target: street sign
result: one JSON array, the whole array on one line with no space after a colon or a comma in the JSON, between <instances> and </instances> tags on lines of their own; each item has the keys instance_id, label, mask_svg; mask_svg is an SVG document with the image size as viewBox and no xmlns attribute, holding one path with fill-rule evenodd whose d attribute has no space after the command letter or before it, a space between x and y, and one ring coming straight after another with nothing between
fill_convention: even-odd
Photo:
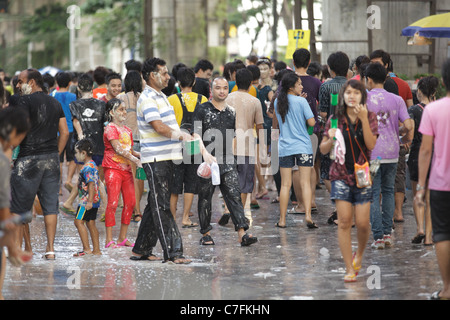
<instances>
[{"instance_id":1,"label":"street sign","mask_svg":"<svg viewBox=\"0 0 450 320\"><path fill-rule=\"evenodd\" d=\"M309 49L311 31L309 30L302 30L298 29L296 30L288 30L288 38L289 40L286 53L286 59L292 59L292 57L294 53L297 49L302 48Z\"/></svg>"}]
</instances>

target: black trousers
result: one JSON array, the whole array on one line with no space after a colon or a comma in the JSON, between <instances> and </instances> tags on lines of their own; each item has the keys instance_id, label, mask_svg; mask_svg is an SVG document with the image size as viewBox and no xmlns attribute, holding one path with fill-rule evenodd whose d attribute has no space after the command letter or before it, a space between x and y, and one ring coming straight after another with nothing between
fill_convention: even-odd
<instances>
[{"instance_id":1,"label":"black trousers","mask_svg":"<svg viewBox=\"0 0 450 320\"><path fill-rule=\"evenodd\" d=\"M159 240L164 253L164 260L172 260L183 255L183 248L181 235L170 209L170 185L172 181L174 165L172 161L160 161L162 162L146 163L142 165L147 176L149 187L147 203L143 215L135 244L132 251L137 254L144 255L150 255Z\"/></svg>"},{"instance_id":2,"label":"black trousers","mask_svg":"<svg viewBox=\"0 0 450 320\"><path fill-rule=\"evenodd\" d=\"M239 184L237 170L234 170L221 174L221 183L219 186L226 205L230 212L230 216L237 232L241 227L246 231L249 227L245 218L244 209L241 198L241 194ZM215 189L211 179L206 179L200 178L198 198L198 210L200 226L200 233L205 234L213 229L210 224L211 220L211 205L212 199Z\"/></svg>"}]
</instances>

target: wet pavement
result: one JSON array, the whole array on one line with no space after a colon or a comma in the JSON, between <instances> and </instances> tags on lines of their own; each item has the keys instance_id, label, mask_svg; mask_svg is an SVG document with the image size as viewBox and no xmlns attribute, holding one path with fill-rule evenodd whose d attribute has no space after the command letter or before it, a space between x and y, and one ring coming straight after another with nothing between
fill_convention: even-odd
<instances>
[{"instance_id":1,"label":"wet pavement","mask_svg":"<svg viewBox=\"0 0 450 320\"><path fill-rule=\"evenodd\" d=\"M416 225L412 209L412 192L408 191L404 211L405 223L396 223L393 235L394 247L381 250L372 249L368 242L361 271L356 283L343 283L344 267L337 240L337 227L326 224L332 209L327 192L324 187L316 193L319 213L312 216L320 228L309 231L304 222L304 215L289 214L287 218L288 229L274 227L279 215L279 205L270 203L277 192L271 191L267 199L259 200L261 208L252 211L251 231L260 241L250 247L241 247L237 241L237 235L231 222L225 228L216 224L223 212L222 203L217 190L213 199L213 236L216 246L199 246L199 227L186 229L181 227L181 213L182 197L180 197L177 215L186 257L193 261L188 265L175 265L171 263L130 261L131 248L104 249L105 231L104 224L97 220L102 250L102 256L73 257L74 253L81 250L81 243L73 222L74 217L60 212L55 244L56 260L48 261L43 258L46 242L43 217L37 216L30 225L34 258L23 267L15 268L8 264L3 293L6 300L193 300L197 301L228 300L396 300L427 300L431 294L442 286L434 248L411 244L411 238L415 235ZM132 222L127 235L132 242L136 239L138 224ZM356 229L352 228L352 244L356 246ZM154 253L162 257L161 248L158 243ZM117 225L113 230L115 240L119 231ZM196 212L196 197L191 211ZM146 195L141 202L143 208L146 203ZM198 218L194 216L191 221L198 223ZM119 209L115 220L120 221ZM62 199L68 196L64 189Z\"/></svg>"}]
</instances>

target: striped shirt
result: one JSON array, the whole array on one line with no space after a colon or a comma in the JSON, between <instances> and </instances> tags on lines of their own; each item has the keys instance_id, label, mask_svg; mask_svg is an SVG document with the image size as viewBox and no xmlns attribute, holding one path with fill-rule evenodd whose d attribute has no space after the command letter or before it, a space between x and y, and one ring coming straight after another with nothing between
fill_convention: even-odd
<instances>
[{"instance_id":1,"label":"striped shirt","mask_svg":"<svg viewBox=\"0 0 450 320\"><path fill-rule=\"evenodd\" d=\"M335 93L339 94L342 87L347 81L346 77L338 76L327 81L322 84L319 90L319 106L318 108L320 112L327 113L327 121L333 111L331 109L331 94Z\"/></svg>"},{"instance_id":2,"label":"striped shirt","mask_svg":"<svg viewBox=\"0 0 450 320\"><path fill-rule=\"evenodd\" d=\"M159 120L172 129L178 131L180 130L175 115L173 108L168 101L164 93L159 92L147 85L140 97L137 103L137 118L140 135L141 159L141 163L147 163L182 159L182 145L178 139L174 140L161 135L155 131L153 127L150 123Z\"/></svg>"}]
</instances>

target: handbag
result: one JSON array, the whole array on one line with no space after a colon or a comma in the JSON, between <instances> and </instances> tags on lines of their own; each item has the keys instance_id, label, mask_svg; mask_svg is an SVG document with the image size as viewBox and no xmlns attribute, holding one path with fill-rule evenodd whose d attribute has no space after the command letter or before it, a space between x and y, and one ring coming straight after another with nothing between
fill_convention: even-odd
<instances>
[{"instance_id":1,"label":"handbag","mask_svg":"<svg viewBox=\"0 0 450 320\"><path fill-rule=\"evenodd\" d=\"M361 147L358 142L356 134L353 128L350 123L348 116L346 114L347 122L347 131L349 138L351 149L354 161L354 172L355 176L356 184L358 188L364 188L372 186L372 180L370 172L370 165ZM366 161L363 165L359 165L356 160L353 147L352 138L349 132L351 132L353 136L355 141L359 148L363 156Z\"/></svg>"}]
</instances>

